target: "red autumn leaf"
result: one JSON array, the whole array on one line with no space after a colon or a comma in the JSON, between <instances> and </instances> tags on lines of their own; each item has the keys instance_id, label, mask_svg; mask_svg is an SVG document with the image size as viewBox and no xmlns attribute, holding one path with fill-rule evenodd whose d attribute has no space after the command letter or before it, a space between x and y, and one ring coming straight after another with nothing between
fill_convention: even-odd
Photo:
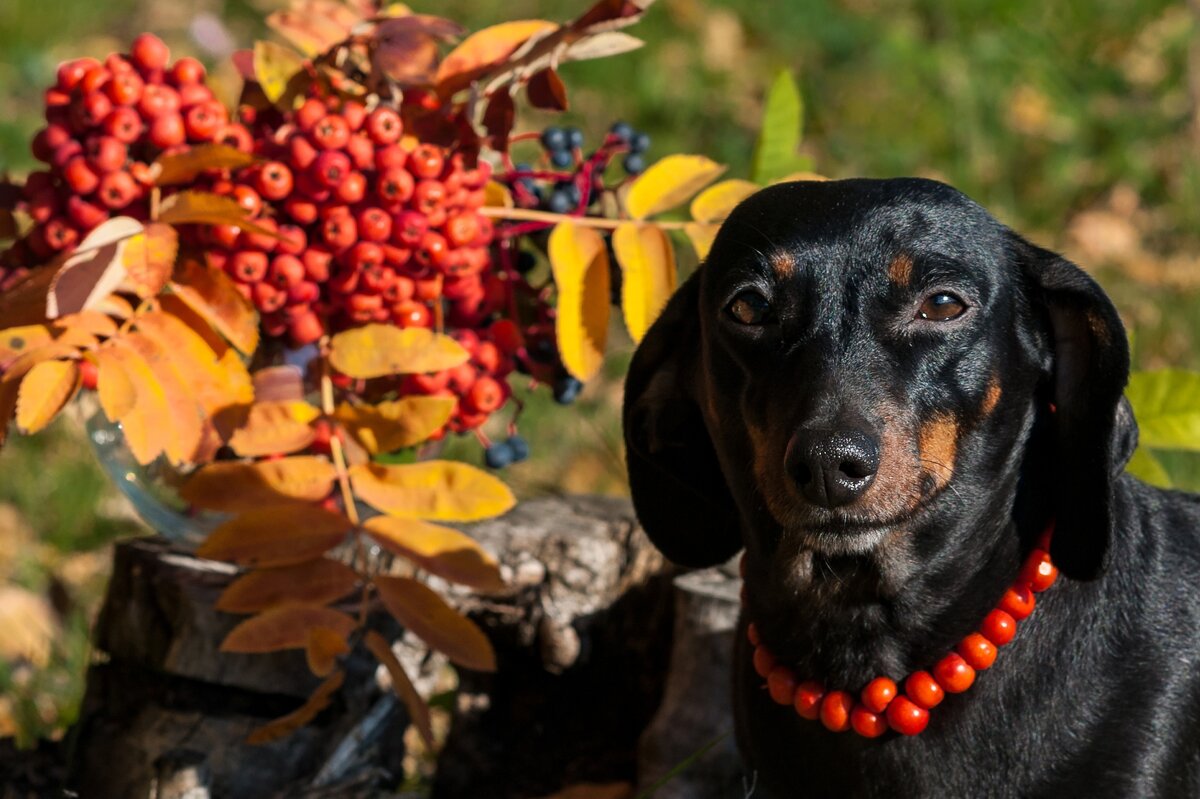
<instances>
[{"instance_id":1,"label":"red autumn leaf","mask_svg":"<svg viewBox=\"0 0 1200 799\"><path fill-rule=\"evenodd\" d=\"M329 628L320 626L309 630L305 648L307 665L312 673L318 677L324 677L330 674L336 666L337 658L349 652L350 648L345 636Z\"/></svg>"},{"instance_id":2,"label":"red autumn leaf","mask_svg":"<svg viewBox=\"0 0 1200 799\"><path fill-rule=\"evenodd\" d=\"M450 20L430 15L409 14L405 16L382 20L376 27L372 55L372 64L375 70L383 74L402 87L430 85L434 81L438 66L438 42L451 40L462 35L466 30Z\"/></svg>"},{"instance_id":3,"label":"red autumn leaf","mask_svg":"<svg viewBox=\"0 0 1200 799\"><path fill-rule=\"evenodd\" d=\"M568 103L565 85L555 70L547 68L536 73L529 81L526 87L527 95L530 102L536 108L553 111L567 111Z\"/></svg>"},{"instance_id":4,"label":"red autumn leaf","mask_svg":"<svg viewBox=\"0 0 1200 799\"><path fill-rule=\"evenodd\" d=\"M493 148L500 151L506 151L508 147L508 140L515 121L515 105L511 95L506 89L494 93L488 103L483 117L482 124L490 139L490 143Z\"/></svg>"},{"instance_id":5,"label":"red autumn leaf","mask_svg":"<svg viewBox=\"0 0 1200 799\"><path fill-rule=\"evenodd\" d=\"M594 34L626 27L637 22L654 0L600 0L587 11L568 26L572 31Z\"/></svg>"}]
</instances>

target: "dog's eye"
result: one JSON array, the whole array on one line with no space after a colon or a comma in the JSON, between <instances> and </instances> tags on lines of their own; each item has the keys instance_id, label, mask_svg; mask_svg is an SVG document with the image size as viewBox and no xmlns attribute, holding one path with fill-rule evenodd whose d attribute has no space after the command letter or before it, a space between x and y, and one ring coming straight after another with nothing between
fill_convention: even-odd
<instances>
[{"instance_id":1,"label":"dog's eye","mask_svg":"<svg viewBox=\"0 0 1200 799\"><path fill-rule=\"evenodd\" d=\"M926 298L917 312L917 318L938 322L953 320L962 315L966 310L967 306L960 298L953 294L946 292L938 292Z\"/></svg>"},{"instance_id":2,"label":"dog's eye","mask_svg":"<svg viewBox=\"0 0 1200 799\"><path fill-rule=\"evenodd\" d=\"M768 317L771 309L769 302L758 291L746 290L739 293L727 307L727 312L739 324L751 326L763 324Z\"/></svg>"}]
</instances>

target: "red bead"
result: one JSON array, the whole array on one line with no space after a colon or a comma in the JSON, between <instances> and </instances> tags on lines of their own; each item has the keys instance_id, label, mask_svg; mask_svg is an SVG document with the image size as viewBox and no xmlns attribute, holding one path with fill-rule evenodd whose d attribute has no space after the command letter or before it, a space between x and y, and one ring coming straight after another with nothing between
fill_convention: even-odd
<instances>
[{"instance_id":1,"label":"red bead","mask_svg":"<svg viewBox=\"0 0 1200 799\"><path fill-rule=\"evenodd\" d=\"M796 688L794 695L793 707L800 717L810 720L815 720L819 717L822 704L825 694L822 684L816 681L806 681L799 684Z\"/></svg>"},{"instance_id":2,"label":"red bead","mask_svg":"<svg viewBox=\"0 0 1200 799\"><path fill-rule=\"evenodd\" d=\"M997 652L996 648L989 640L979 633L972 633L964 638L957 647L957 651L970 666L977 670L985 670L992 665L996 657Z\"/></svg>"},{"instance_id":3,"label":"red bead","mask_svg":"<svg viewBox=\"0 0 1200 799\"><path fill-rule=\"evenodd\" d=\"M889 727L885 713L872 711L860 704L855 706L851 712L850 719L851 725L855 732L866 738L874 738L878 737L887 731Z\"/></svg>"},{"instance_id":4,"label":"red bead","mask_svg":"<svg viewBox=\"0 0 1200 799\"><path fill-rule=\"evenodd\" d=\"M796 682L792 670L783 665L777 665L770 672L767 677L768 692L774 702L785 706L793 703L796 686Z\"/></svg>"},{"instance_id":5,"label":"red bead","mask_svg":"<svg viewBox=\"0 0 1200 799\"><path fill-rule=\"evenodd\" d=\"M749 623L747 627L747 637L751 645L757 647L760 643L760 637L756 625L753 623Z\"/></svg>"},{"instance_id":6,"label":"red bead","mask_svg":"<svg viewBox=\"0 0 1200 799\"><path fill-rule=\"evenodd\" d=\"M889 706L887 710L887 720L891 728L904 735L916 735L923 731L929 722L929 711L913 703L907 696L900 695Z\"/></svg>"},{"instance_id":7,"label":"red bead","mask_svg":"<svg viewBox=\"0 0 1200 799\"><path fill-rule=\"evenodd\" d=\"M994 609L985 617L979 631L990 641L997 646L1005 645L1012 640L1016 633L1017 627L1016 622L1010 614L1002 610Z\"/></svg>"},{"instance_id":8,"label":"red bead","mask_svg":"<svg viewBox=\"0 0 1200 799\"><path fill-rule=\"evenodd\" d=\"M882 713L888 705L898 694L898 688L895 682L887 677L876 677L862 691L860 696L862 704L866 710L875 713Z\"/></svg>"},{"instance_id":9,"label":"red bead","mask_svg":"<svg viewBox=\"0 0 1200 799\"><path fill-rule=\"evenodd\" d=\"M932 708L941 702L944 697L944 690L928 671L916 671L906 679L905 688L907 697L915 704L926 709Z\"/></svg>"},{"instance_id":10,"label":"red bead","mask_svg":"<svg viewBox=\"0 0 1200 799\"><path fill-rule=\"evenodd\" d=\"M960 693L965 691L973 684L975 677L975 670L958 653L951 653L936 664L933 670L934 677L946 692L953 693Z\"/></svg>"},{"instance_id":11,"label":"red bead","mask_svg":"<svg viewBox=\"0 0 1200 799\"><path fill-rule=\"evenodd\" d=\"M998 608L1008 613L1016 620L1022 620L1033 612L1036 602L1032 591L1024 584L1013 584L1005 593L998 604Z\"/></svg>"},{"instance_id":12,"label":"red bead","mask_svg":"<svg viewBox=\"0 0 1200 799\"><path fill-rule=\"evenodd\" d=\"M834 690L826 694L821 704L820 713L820 720L827 729L834 732L841 732L850 728L850 714L854 704L853 698L847 692Z\"/></svg>"},{"instance_id":13,"label":"red bead","mask_svg":"<svg viewBox=\"0 0 1200 799\"><path fill-rule=\"evenodd\" d=\"M765 679L776 665L776 660L766 647L760 645L755 648L753 659L753 664L756 672L761 677Z\"/></svg>"},{"instance_id":14,"label":"red bead","mask_svg":"<svg viewBox=\"0 0 1200 799\"><path fill-rule=\"evenodd\" d=\"M1018 576L1018 582L1027 583L1033 592L1038 593L1047 589L1054 583L1058 575L1058 570L1053 564L1049 553L1042 549L1035 549L1030 555Z\"/></svg>"}]
</instances>

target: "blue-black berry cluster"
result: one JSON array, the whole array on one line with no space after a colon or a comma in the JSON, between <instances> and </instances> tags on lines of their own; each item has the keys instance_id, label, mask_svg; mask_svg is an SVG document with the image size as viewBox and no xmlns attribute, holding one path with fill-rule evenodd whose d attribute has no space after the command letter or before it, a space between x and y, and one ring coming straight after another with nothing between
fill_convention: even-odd
<instances>
[{"instance_id":1,"label":"blue-black berry cluster","mask_svg":"<svg viewBox=\"0 0 1200 799\"><path fill-rule=\"evenodd\" d=\"M500 469L512 464L526 460L529 456L530 452L528 443L524 438L518 435L514 435L504 441L492 443L485 451L485 462L488 467L494 469Z\"/></svg>"},{"instance_id":2,"label":"blue-black berry cluster","mask_svg":"<svg viewBox=\"0 0 1200 799\"><path fill-rule=\"evenodd\" d=\"M651 139L648 134L636 130L626 122L618 121L610 130L611 137L627 147L628 151L622 161L622 166L629 175L636 175L645 171L646 167L645 155L651 144Z\"/></svg>"}]
</instances>

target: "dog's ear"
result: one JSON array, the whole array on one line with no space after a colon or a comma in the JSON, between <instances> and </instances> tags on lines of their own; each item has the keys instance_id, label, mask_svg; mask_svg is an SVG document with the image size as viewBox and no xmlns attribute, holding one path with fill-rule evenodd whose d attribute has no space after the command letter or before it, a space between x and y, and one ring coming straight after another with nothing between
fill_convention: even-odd
<instances>
[{"instance_id":1,"label":"dog's ear","mask_svg":"<svg viewBox=\"0 0 1200 799\"><path fill-rule=\"evenodd\" d=\"M1078 579L1093 579L1107 568L1109 545L1113 530L1113 484L1119 477L1137 444L1137 429L1131 408L1122 396L1129 374L1129 351L1125 330L1111 301L1095 281L1074 264L1060 256L1022 241L1025 274L1032 287L1031 303L1043 313L1053 354L1053 417L1055 462L1051 471L1055 476L1055 531L1051 546L1053 560L1065 575Z\"/></svg>"},{"instance_id":2,"label":"dog's ear","mask_svg":"<svg viewBox=\"0 0 1200 799\"><path fill-rule=\"evenodd\" d=\"M741 547L736 508L724 478L697 400L701 366L699 311L700 272L696 273L676 292L643 339L634 355L626 381L623 417L629 479L634 508L651 541L674 563L699 568L715 565L732 557Z\"/></svg>"}]
</instances>

